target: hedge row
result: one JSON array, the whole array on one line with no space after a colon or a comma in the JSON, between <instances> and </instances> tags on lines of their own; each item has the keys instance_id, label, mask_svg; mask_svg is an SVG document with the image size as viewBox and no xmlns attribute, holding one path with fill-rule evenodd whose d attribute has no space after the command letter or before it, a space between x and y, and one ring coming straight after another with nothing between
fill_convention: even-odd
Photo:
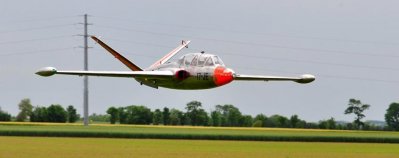
<instances>
[{"instance_id":1,"label":"hedge row","mask_svg":"<svg viewBox=\"0 0 399 158\"><path fill-rule=\"evenodd\" d=\"M99 138L125 138L148 139L180 139L203 140L228 140L251 141L281 141L304 142L347 142L370 143L399 143L399 138L392 138L370 137L356 137L334 136L265 136L243 135L227 135L185 134L176 134L154 133L148 133L150 134L142 133L105 132L74 131L42 131L8 130L0 130L0 136L29 136L52 137L76 137Z\"/></svg>"}]
</instances>

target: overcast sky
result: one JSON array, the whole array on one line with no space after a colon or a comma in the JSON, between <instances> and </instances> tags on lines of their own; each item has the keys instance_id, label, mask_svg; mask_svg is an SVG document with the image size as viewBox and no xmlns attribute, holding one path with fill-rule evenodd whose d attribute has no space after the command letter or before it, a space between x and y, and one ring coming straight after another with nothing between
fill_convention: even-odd
<instances>
[{"instance_id":1,"label":"overcast sky","mask_svg":"<svg viewBox=\"0 0 399 158\"><path fill-rule=\"evenodd\" d=\"M202 102L205 110L212 110L216 104L232 104L240 109L243 113L252 115L263 113L267 115L278 114L289 116L296 114L308 121L316 121L333 117L337 120L351 121L354 116L345 116L343 112L350 98L356 98L372 106L366 113L366 120L383 120L385 112L389 104L398 100L399 78L399 16L399 1L395 0L376 1L372 0L246 0L239 1L225 0L203 0L197 1L177 0L147 1L71 0L65 1L43 0L34 1L2 0L0 7L0 107L14 115L18 113L17 104L24 98L30 98L34 105L47 106L51 104L73 105L82 113L83 78L75 76L57 76L44 78L34 74L37 69L46 66L53 66L61 70L83 70L83 50L78 47L83 45L83 38L76 35L83 34L83 27L79 23L83 22L82 14L89 13L89 33L100 37L112 47L142 67L148 66L178 45L182 39L193 40L189 47L176 56L202 50L220 56L227 66L242 74L277 75L299 75L305 73L314 74L317 78L315 82L305 85L288 82L251 82L237 81L223 87L207 90L192 91L174 90L161 88L157 89L139 85L134 79L90 77L90 113L104 113L109 106L145 105L153 109L167 107L183 110L186 103L195 100ZM129 70L93 41L89 41L90 47L89 70Z\"/></svg>"}]
</instances>

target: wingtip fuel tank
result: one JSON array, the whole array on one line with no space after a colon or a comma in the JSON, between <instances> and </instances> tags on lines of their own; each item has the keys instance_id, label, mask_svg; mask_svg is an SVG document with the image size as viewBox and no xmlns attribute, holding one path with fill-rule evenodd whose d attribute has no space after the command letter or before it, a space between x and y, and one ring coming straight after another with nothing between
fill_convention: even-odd
<instances>
[{"instance_id":1,"label":"wingtip fuel tank","mask_svg":"<svg viewBox=\"0 0 399 158\"><path fill-rule=\"evenodd\" d=\"M48 77L54 75L57 71L57 69L53 67L45 67L40 69L34 74L36 74L41 76Z\"/></svg>"},{"instance_id":2,"label":"wingtip fuel tank","mask_svg":"<svg viewBox=\"0 0 399 158\"><path fill-rule=\"evenodd\" d=\"M310 74L304 74L303 76L302 74L300 78L302 79L295 81L298 83L304 84L312 82L315 80L315 76Z\"/></svg>"}]
</instances>

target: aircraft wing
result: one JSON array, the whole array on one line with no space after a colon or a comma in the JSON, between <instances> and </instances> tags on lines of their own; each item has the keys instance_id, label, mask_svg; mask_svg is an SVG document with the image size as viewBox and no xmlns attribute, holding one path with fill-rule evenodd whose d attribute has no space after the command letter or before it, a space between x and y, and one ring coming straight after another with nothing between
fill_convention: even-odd
<instances>
[{"instance_id":1,"label":"aircraft wing","mask_svg":"<svg viewBox=\"0 0 399 158\"><path fill-rule=\"evenodd\" d=\"M251 75L235 74L234 76L234 80L238 80L253 81L293 81L299 83L306 84L304 83L309 83L315 80L315 78L313 75L307 74L303 75L299 77L291 77L273 76L267 76L255 75Z\"/></svg>"},{"instance_id":2,"label":"aircraft wing","mask_svg":"<svg viewBox=\"0 0 399 158\"><path fill-rule=\"evenodd\" d=\"M88 76L95 76L114 77L118 77L137 78L135 77L141 78L156 79L171 78L175 75L172 72L168 71L59 71L52 67L47 67L40 69L36 74L47 77L47 76L51 76L55 74L69 75Z\"/></svg>"}]
</instances>

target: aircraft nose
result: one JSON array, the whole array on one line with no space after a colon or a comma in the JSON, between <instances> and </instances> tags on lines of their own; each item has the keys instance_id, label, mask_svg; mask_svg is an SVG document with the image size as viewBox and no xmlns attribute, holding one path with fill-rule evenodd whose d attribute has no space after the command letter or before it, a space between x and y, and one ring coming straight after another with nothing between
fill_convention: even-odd
<instances>
[{"instance_id":1,"label":"aircraft nose","mask_svg":"<svg viewBox=\"0 0 399 158\"><path fill-rule=\"evenodd\" d=\"M233 81L233 77L234 71L231 69L226 68L219 66L221 67L217 67L214 72L214 82L217 86L221 86L229 83L232 81Z\"/></svg>"}]
</instances>

